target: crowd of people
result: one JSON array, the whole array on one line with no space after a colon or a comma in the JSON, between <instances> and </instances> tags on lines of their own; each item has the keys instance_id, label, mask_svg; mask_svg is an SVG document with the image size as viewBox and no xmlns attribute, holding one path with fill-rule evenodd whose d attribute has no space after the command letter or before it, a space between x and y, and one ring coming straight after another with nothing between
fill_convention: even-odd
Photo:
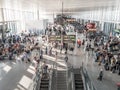
<instances>
[{"instance_id":1,"label":"crowd of people","mask_svg":"<svg viewBox=\"0 0 120 90\"><path fill-rule=\"evenodd\" d=\"M120 52L119 51L114 54L113 52L115 52L110 50L109 51L111 40L112 39L108 40L108 43L107 41L105 45L98 46L95 52L96 54L96 60L94 61L98 62L98 65L102 65L100 64L103 63L105 68L105 70L109 70L113 73L118 73L119 76L120 74Z\"/></svg>"},{"instance_id":2,"label":"crowd of people","mask_svg":"<svg viewBox=\"0 0 120 90\"><path fill-rule=\"evenodd\" d=\"M39 41L36 37L38 36L34 35L23 35L25 36L19 35L12 35L6 38L1 42L0 51L0 60L2 61L6 59L7 60L15 60L17 64L18 63L21 62L19 63L26 62L24 63L33 62L31 63L37 62L36 66L35 64L35 68L36 68L39 62L39 58L40 59L42 58L42 54L43 54L42 50L39 45ZM36 50L41 54L37 56L41 56L39 57L40 58L36 57L36 55L32 56L31 53L35 50ZM31 58L32 57L34 58Z\"/></svg>"},{"instance_id":3,"label":"crowd of people","mask_svg":"<svg viewBox=\"0 0 120 90\"><path fill-rule=\"evenodd\" d=\"M95 62L97 62L99 66L104 65L104 69L112 72L113 73L118 73L116 74L120 75L120 42L118 39L117 42L118 40L117 45L115 42L113 46L113 43L115 39L116 41L116 37L112 37L106 36L102 33L100 32L98 33L94 32L95 35L92 38L87 35L89 32L83 34L86 36L86 39L81 40L79 37L77 41L77 46L79 49L82 45L84 48L84 50L88 52L88 54L89 56L91 51L92 52L92 56L95 55ZM73 52L74 48L74 46L72 49L68 47L63 48L65 49L65 55L66 53L65 60L66 61L68 61L68 58L67 53L68 49L72 50ZM103 72L103 69L102 68L100 73L104 73ZM53 49L50 49L50 53L52 50ZM99 76L104 75L102 74ZM102 80L101 77L100 80ZM60 49L62 52L61 48Z\"/></svg>"},{"instance_id":4,"label":"crowd of people","mask_svg":"<svg viewBox=\"0 0 120 90\"><path fill-rule=\"evenodd\" d=\"M87 42L86 48L85 49L87 52L92 51L92 54L94 51L95 55L95 62L99 63L98 64L98 66L104 65L104 69L108 71L111 71L113 73L118 73L116 74L120 75L120 51L119 47L120 43L119 39L117 42L118 42L118 47L117 47L118 49L114 51L111 50L110 47L111 49L111 44L112 44L114 39L116 39L116 37L110 37L106 40L105 41L105 37L102 36L100 37L97 36L97 37L91 39L91 38L86 37L86 41L84 42ZM103 74L103 70L101 70L100 73L101 75L101 71ZM101 78L100 76L100 80L102 80ZM94 55L93 53L92 57Z\"/></svg>"}]
</instances>

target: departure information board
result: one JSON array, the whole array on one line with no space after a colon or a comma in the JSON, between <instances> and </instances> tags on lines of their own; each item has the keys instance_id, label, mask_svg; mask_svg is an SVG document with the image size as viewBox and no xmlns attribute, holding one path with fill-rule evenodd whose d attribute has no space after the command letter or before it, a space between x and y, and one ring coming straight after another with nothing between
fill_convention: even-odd
<instances>
[{"instance_id":1,"label":"departure information board","mask_svg":"<svg viewBox=\"0 0 120 90\"><path fill-rule=\"evenodd\" d=\"M57 42L61 41L62 37L63 39L63 42L76 42L76 35L63 35L63 37L60 36L60 35L55 36L57 35L53 35L49 36L48 40L49 38L49 42L55 41L59 41Z\"/></svg>"}]
</instances>

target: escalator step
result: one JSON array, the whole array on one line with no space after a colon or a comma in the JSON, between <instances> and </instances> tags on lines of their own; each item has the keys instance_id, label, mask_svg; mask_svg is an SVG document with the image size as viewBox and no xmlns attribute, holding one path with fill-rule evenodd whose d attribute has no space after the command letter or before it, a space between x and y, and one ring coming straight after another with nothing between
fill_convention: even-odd
<instances>
[{"instance_id":1,"label":"escalator step","mask_svg":"<svg viewBox=\"0 0 120 90\"><path fill-rule=\"evenodd\" d=\"M50 86L46 85L42 85L42 86L39 87L41 88L48 88Z\"/></svg>"},{"instance_id":2,"label":"escalator step","mask_svg":"<svg viewBox=\"0 0 120 90\"><path fill-rule=\"evenodd\" d=\"M83 82L77 83L75 81L75 85L83 85Z\"/></svg>"},{"instance_id":3,"label":"escalator step","mask_svg":"<svg viewBox=\"0 0 120 90\"><path fill-rule=\"evenodd\" d=\"M77 88L74 90L84 90L84 88Z\"/></svg>"},{"instance_id":4,"label":"escalator step","mask_svg":"<svg viewBox=\"0 0 120 90\"><path fill-rule=\"evenodd\" d=\"M80 89L85 87L81 86L75 86L75 88L80 88Z\"/></svg>"},{"instance_id":5,"label":"escalator step","mask_svg":"<svg viewBox=\"0 0 120 90\"><path fill-rule=\"evenodd\" d=\"M41 79L41 81L49 81L49 79Z\"/></svg>"},{"instance_id":6,"label":"escalator step","mask_svg":"<svg viewBox=\"0 0 120 90\"><path fill-rule=\"evenodd\" d=\"M74 74L74 76L81 76L81 74Z\"/></svg>"},{"instance_id":7,"label":"escalator step","mask_svg":"<svg viewBox=\"0 0 120 90\"><path fill-rule=\"evenodd\" d=\"M40 90L48 90L48 88L40 88Z\"/></svg>"},{"instance_id":8,"label":"escalator step","mask_svg":"<svg viewBox=\"0 0 120 90\"><path fill-rule=\"evenodd\" d=\"M41 83L41 85L49 85L49 83Z\"/></svg>"},{"instance_id":9,"label":"escalator step","mask_svg":"<svg viewBox=\"0 0 120 90\"><path fill-rule=\"evenodd\" d=\"M77 69L76 72L78 74L74 74L75 86L75 90L84 90L83 82L81 74L77 72ZM78 71L79 71L79 70L78 69Z\"/></svg>"},{"instance_id":10,"label":"escalator step","mask_svg":"<svg viewBox=\"0 0 120 90\"><path fill-rule=\"evenodd\" d=\"M75 80L75 82L83 82L83 80Z\"/></svg>"}]
</instances>

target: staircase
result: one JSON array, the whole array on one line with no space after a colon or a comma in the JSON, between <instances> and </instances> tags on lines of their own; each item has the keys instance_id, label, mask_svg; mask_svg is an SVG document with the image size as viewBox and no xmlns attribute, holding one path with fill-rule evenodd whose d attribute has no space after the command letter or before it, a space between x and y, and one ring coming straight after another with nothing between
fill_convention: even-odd
<instances>
[{"instance_id":1,"label":"staircase","mask_svg":"<svg viewBox=\"0 0 120 90\"><path fill-rule=\"evenodd\" d=\"M82 77L80 71L80 69L74 69L74 74L75 86L75 90L84 90L84 87Z\"/></svg>"},{"instance_id":2,"label":"staircase","mask_svg":"<svg viewBox=\"0 0 120 90\"><path fill-rule=\"evenodd\" d=\"M40 86L40 90L49 90L49 79L47 78L42 78L41 81Z\"/></svg>"},{"instance_id":3,"label":"staircase","mask_svg":"<svg viewBox=\"0 0 120 90\"><path fill-rule=\"evenodd\" d=\"M57 74L57 83L56 81L57 85L57 90L67 90L67 86L66 77L66 71L58 71Z\"/></svg>"}]
</instances>

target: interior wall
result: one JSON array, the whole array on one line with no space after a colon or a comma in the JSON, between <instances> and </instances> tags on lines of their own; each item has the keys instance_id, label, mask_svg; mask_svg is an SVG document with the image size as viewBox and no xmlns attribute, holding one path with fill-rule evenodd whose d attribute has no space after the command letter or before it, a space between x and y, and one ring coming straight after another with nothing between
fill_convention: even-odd
<instances>
[{"instance_id":1,"label":"interior wall","mask_svg":"<svg viewBox=\"0 0 120 90\"><path fill-rule=\"evenodd\" d=\"M3 17L2 10L0 7L0 22L3 21Z\"/></svg>"},{"instance_id":2,"label":"interior wall","mask_svg":"<svg viewBox=\"0 0 120 90\"><path fill-rule=\"evenodd\" d=\"M80 12L76 14L72 15L73 17L82 19L93 20L98 21L109 22L120 23L120 6L115 6L117 7L110 7L102 9L99 8L99 9L91 11L88 11Z\"/></svg>"},{"instance_id":3,"label":"interior wall","mask_svg":"<svg viewBox=\"0 0 120 90\"><path fill-rule=\"evenodd\" d=\"M28 32L33 32L44 33L45 30L48 23L48 19L42 19L40 20L30 21L26 21L25 24L25 30Z\"/></svg>"}]
</instances>

